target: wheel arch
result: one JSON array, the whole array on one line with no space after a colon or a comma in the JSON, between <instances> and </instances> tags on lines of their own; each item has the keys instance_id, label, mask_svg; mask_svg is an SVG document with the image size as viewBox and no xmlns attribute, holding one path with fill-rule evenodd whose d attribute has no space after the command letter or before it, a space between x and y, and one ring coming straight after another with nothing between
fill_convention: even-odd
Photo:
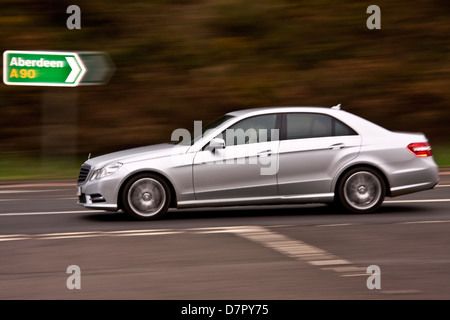
<instances>
[{"instance_id":1,"label":"wheel arch","mask_svg":"<svg viewBox=\"0 0 450 320\"><path fill-rule=\"evenodd\" d=\"M336 178L332 189L335 195L337 194L337 189L339 186L340 182L347 172L356 168L369 168L374 170L379 173L382 178L385 185L385 196L391 197L390 185L389 181L387 178L386 174L380 168L375 165L367 163L355 163L345 168L344 170L340 171Z\"/></svg>"},{"instance_id":2,"label":"wheel arch","mask_svg":"<svg viewBox=\"0 0 450 320\"><path fill-rule=\"evenodd\" d=\"M157 176L162 179L166 182L170 190L170 203L169 208L173 208L177 207L177 197L175 189L171 181L164 175L157 171L151 170L141 170L143 171L138 171L134 172L124 179L121 183L117 196L117 201L118 209L123 209L122 197L121 196L126 185L129 181L139 175L146 174L151 174Z\"/></svg>"}]
</instances>

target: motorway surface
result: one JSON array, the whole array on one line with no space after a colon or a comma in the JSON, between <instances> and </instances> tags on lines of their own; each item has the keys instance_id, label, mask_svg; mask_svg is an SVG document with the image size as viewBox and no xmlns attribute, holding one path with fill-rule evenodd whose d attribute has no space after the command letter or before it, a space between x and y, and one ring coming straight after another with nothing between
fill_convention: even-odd
<instances>
[{"instance_id":1,"label":"motorway surface","mask_svg":"<svg viewBox=\"0 0 450 320\"><path fill-rule=\"evenodd\" d=\"M69 181L1 182L0 190L0 299L146 299L172 300L187 299L279 300L330 299L450 299L450 174L443 172L440 183L435 189L401 197L387 199L378 212L366 215L347 214L324 205L270 206L244 208L185 210L172 210L164 220L143 222L132 220L122 213L112 213L88 210L76 205L75 184ZM80 267L80 289L68 289L67 280L72 274L66 270L71 264ZM375 280L367 270L370 265L378 266L380 273ZM366 286L369 279L372 284L379 283L381 287L370 289Z\"/></svg>"}]
</instances>

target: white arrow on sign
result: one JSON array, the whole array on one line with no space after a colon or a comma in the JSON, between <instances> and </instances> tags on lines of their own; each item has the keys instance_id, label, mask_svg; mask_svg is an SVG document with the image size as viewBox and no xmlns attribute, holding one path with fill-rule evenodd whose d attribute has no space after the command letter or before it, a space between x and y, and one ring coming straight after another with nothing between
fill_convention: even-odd
<instances>
[{"instance_id":1,"label":"white arrow on sign","mask_svg":"<svg viewBox=\"0 0 450 320\"><path fill-rule=\"evenodd\" d=\"M79 65L74 57L66 57L67 62L68 60L69 65L71 68L72 69L70 73L65 81L70 83L75 81L80 73L80 72L84 72L86 70L84 68L80 68ZM80 75L80 80L82 76L83 75Z\"/></svg>"}]
</instances>

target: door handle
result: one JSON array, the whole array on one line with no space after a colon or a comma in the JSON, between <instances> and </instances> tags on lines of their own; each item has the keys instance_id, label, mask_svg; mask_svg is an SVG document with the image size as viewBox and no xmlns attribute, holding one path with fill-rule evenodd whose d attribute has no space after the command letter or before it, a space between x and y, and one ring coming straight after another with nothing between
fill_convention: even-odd
<instances>
[{"instance_id":1,"label":"door handle","mask_svg":"<svg viewBox=\"0 0 450 320\"><path fill-rule=\"evenodd\" d=\"M334 150L339 150L345 148L345 144L343 143L338 143L331 145L329 148L329 149Z\"/></svg>"},{"instance_id":2,"label":"door handle","mask_svg":"<svg viewBox=\"0 0 450 320\"><path fill-rule=\"evenodd\" d=\"M261 155L271 156L272 152L272 150L264 150L266 151L262 151L257 154L258 157L263 156Z\"/></svg>"}]
</instances>

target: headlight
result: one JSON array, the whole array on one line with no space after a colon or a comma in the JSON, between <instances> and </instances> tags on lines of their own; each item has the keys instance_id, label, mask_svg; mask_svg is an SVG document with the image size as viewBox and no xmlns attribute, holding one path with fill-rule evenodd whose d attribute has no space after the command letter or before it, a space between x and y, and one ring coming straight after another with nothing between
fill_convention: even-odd
<instances>
[{"instance_id":1,"label":"headlight","mask_svg":"<svg viewBox=\"0 0 450 320\"><path fill-rule=\"evenodd\" d=\"M90 180L94 180L103 178L112 174L118 170L123 164L119 162L115 162L117 163L110 164L100 169L94 171L94 172Z\"/></svg>"}]
</instances>

